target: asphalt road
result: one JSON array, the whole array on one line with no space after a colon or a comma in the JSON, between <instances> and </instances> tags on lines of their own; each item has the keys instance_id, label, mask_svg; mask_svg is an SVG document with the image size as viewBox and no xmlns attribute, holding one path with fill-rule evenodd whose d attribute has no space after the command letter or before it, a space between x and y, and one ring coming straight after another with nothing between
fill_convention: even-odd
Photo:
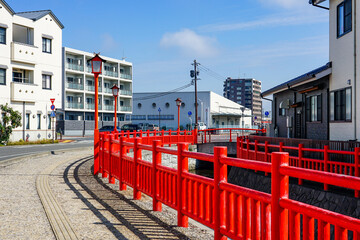
<instances>
[{"instance_id":1,"label":"asphalt road","mask_svg":"<svg viewBox=\"0 0 360 240\"><path fill-rule=\"evenodd\" d=\"M93 138L68 138L66 139L73 140L73 142L66 143L50 144L34 145L30 145L10 146L0 147L0 162L6 160L17 157L24 156L31 154L36 154L58 150L75 148L88 147L93 146Z\"/></svg>"}]
</instances>

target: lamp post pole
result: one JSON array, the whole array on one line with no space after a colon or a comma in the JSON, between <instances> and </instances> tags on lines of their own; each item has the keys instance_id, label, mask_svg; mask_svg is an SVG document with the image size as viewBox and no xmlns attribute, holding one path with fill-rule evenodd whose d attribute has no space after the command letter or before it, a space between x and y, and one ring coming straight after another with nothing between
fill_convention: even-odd
<instances>
[{"instance_id":1,"label":"lamp post pole","mask_svg":"<svg viewBox=\"0 0 360 240\"><path fill-rule=\"evenodd\" d=\"M99 54L94 54L96 55L87 62L91 62L92 72L94 74L95 86L95 117L94 115L95 120L94 139L94 175L98 174L100 172L99 153L100 148L99 143L99 139L98 118L98 78L102 71L102 63L106 61L101 58L100 58Z\"/></svg>"},{"instance_id":2,"label":"lamp post pole","mask_svg":"<svg viewBox=\"0 0 360 240\"><path fill-rule=\"evenodd\" d=\"M117 132L117 99L119 91L120 88L115 84L114 84L112 88L110 89L112 89L112 93L114 97L115 101L114 112L114 132Z\"/></svg>"},{"instance_id":3,"label":"lamp post pole","mask_svg":"<svg viewBox=\"0 0 360 240\"><path fill-rule=\"evenodd\" d=\"M159 115L159 130L161 130L160 122L160 118L161 108L158 109Z\"/></svg>"},{"instance_id":4,"label":"lamp post pole","mask_svg":"<svg viewBox=\"0 0 360 240\"><path fill-rule=\"evenodd\" d=\"M177 129L179 132L180 128L180 108L182 100L179 98L178 98L174 101L176 101L176 104L178 108L178 127Z\"/></svg>"}]
</instances>

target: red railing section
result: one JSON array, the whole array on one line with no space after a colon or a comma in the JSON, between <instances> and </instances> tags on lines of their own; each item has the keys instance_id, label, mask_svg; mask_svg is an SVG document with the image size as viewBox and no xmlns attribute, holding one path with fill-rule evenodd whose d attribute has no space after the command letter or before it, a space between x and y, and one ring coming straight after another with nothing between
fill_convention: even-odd
<instances>
[{"instance_id":1,"label":"red railing section","mask_svg":"<svg viewBox=\"0 0 360 240\"><path fill-rule=\"evenodd\" d=\"M194 140L182 133L177 136L170 135L160 140L156 134L152 136L134 133L132 138L123 134L112 134L100 133L100 171L103 177L108 175L110 183L115 183L115 178L119 180L120 190L125 190L127 185L133 187L133 199L140 199L143 193L153 198L153 211L161 211L163 203L177 211L178 225L182 227L187 227L189 217L213 229L214 233L214 239L264 239L283 240L312 239L317 235L317 239L330 239L333 234L335 240L355 239L360 239L360 220L289 199L289 177L299 178L356 190L360 190L360 179L356 177L290 166L289 154L284 152L274 152L270 155L265 154L267 161L258 161L250 160L246 157L234 158L227 157L227 147L214 147L214 155L188 151L189 142L193 144ZM227 178L227 166L232 166L271 173L271 194L261 192L228 183ZM206 161L213 162L214 166L214 178L204 177L188 172L188 157ZM177 169L161 166L162 154L177 155L178 163ZM152 151L152 162L142 159L142 150ZM177 144L177 150L161 147L165 144Z\"/></svg>"},{"instance_id":2,"label":"red railing section","mask_svg":"<svg viewBox=\"0 0 360 240\"><path fill-rule=\"evenodd\" d=\"M290 166L338 174L360 177L359 167L360 161L360 147L355 147L353 151L348 151L330 150L326 144L323 149L305 148L300 143L298 147L286 146L280 141L279 145L269 144L266 140L265 143L260 143L256 140L252 143L247 137L239 137L237 140L237 157L264 162L271 162L271 152L291 152L296 154L289 156L289 162ZM336 155L348 155L352 158L347 162L342 161L330 160L330 154L333 154L335 160ZM309 153L319 153L323 157L320 159L304 157L305 154L309 155ZM329 186L328 184L324 184L324 190L328 190ZM359 197L359 191L355 190L355 197ZM300 176L299 180L299 184L302 185L302 180ZM259 148L263 149L260 152Z\"/></svg>"},{"instance_id":3,"label":"red railing section","mask_svg":"<svg viewBox=\"0 0 360 240\"><path fill-rule=\"evenodd\" d=\"M224 142L227 141L231 142L236 141L237 136L246 136L250 134L254 134L266 133L266 129L262 129L242 128L214 128L212 129L198 130L199 138L199 142L203 143L207 143L217 141L217 142L222 141ZM217 137L212 137L212 136L216 136Z\"/></svg>"}]
</instances>

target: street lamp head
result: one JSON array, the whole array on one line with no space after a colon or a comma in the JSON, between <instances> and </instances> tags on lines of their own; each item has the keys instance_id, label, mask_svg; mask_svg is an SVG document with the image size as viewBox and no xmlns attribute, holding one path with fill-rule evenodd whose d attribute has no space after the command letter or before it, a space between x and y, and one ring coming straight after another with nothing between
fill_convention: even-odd
<instances>
[{"instance_id":1,"label":"street lamp head","mask_svg":"<svg viewBox=\"0 0 360 240\"><path fill-rule=\"evenodd\" d=\"M116 97L118 96L119 90L120 89L115 83L112 88L111 86L113 96Z\"/></svg>"},{"instance_id":2,"label":"street lamp head","mask_svg":"<svg viewBox=\"0 0 360 240\"><path fill-rule=\"evenodd\" d=\"M101 58L100 59L99 53L97 54L95 54L95 56L89 60L88 59L88 63L90 60L92 68L92 73L95 74L101 74L102 72L102 63L106 61Z\"/></svg>"},{"instance_id":3,"label":"street lamp head","mask_svg":"<svg viewBox=\"0 0 360 240\"><path fill-rule=\"evenodd\" d=\"M178 98L174 101L176 101L176 105L179 106L181 105L182 101L180 98Z\"/></svg>"}]
</instances>

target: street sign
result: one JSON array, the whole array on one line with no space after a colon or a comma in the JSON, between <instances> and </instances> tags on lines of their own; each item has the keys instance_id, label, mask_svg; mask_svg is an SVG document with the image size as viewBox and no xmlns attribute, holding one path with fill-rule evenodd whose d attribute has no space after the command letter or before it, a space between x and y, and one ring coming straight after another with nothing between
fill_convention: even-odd
<instances>
[{"instance_id":1,"label":"street sign","mask_svg":"<svg viewBox=\"0 0 360 240\"><path fill-rule=\"evenodd\" d=\"M50 100L52 104L54 104L55 98L51 98Z\"/></svg>"},{"instance_id":2,"label":"street sign","mask_svg":"<svg viewBox=\"0 0 360 240\"><path fill-rule=\"evenodd\" d=\"M51 104L53 105L50 106L51 110L55 110L55 105Z\"/></svg>"},{"instance_id":3,"label":"street sign","mask_svg":"<svg viewBox=\"0 0 360 240\"><path fill-rule=\"evenodd\" d=\"M190 112L189 110L188 115L191 116L192 114L191 110Z\"/></svg>"},{"instance_id":4,"label":"street sign","mask_svg":"<svg viewBox=\"0 0 360 240\"><path fill-rule=\"evenodd\" d=\"M55 118L56 116L55 112L53 110L50 115L50 117Z\"/></svg>"},{"instance_id":5,"label":"street sign","mask_svg":"<svg viewBox=\"0 0 360 240\"><path fill-rule=\"evenodd\" d=\"M269 114L269 112L267 111L265 111L265 116L268 116Z\"/></svg>"},{"instance_id":6,"label":"street sign","mask_svg":"<svg viewBox=\"0 0 360 240\"><path fill-rule=\"evenodd\" d=\"M158 108L158 111L161 112L161 108Z\"/></svg>"}]
</instances>

